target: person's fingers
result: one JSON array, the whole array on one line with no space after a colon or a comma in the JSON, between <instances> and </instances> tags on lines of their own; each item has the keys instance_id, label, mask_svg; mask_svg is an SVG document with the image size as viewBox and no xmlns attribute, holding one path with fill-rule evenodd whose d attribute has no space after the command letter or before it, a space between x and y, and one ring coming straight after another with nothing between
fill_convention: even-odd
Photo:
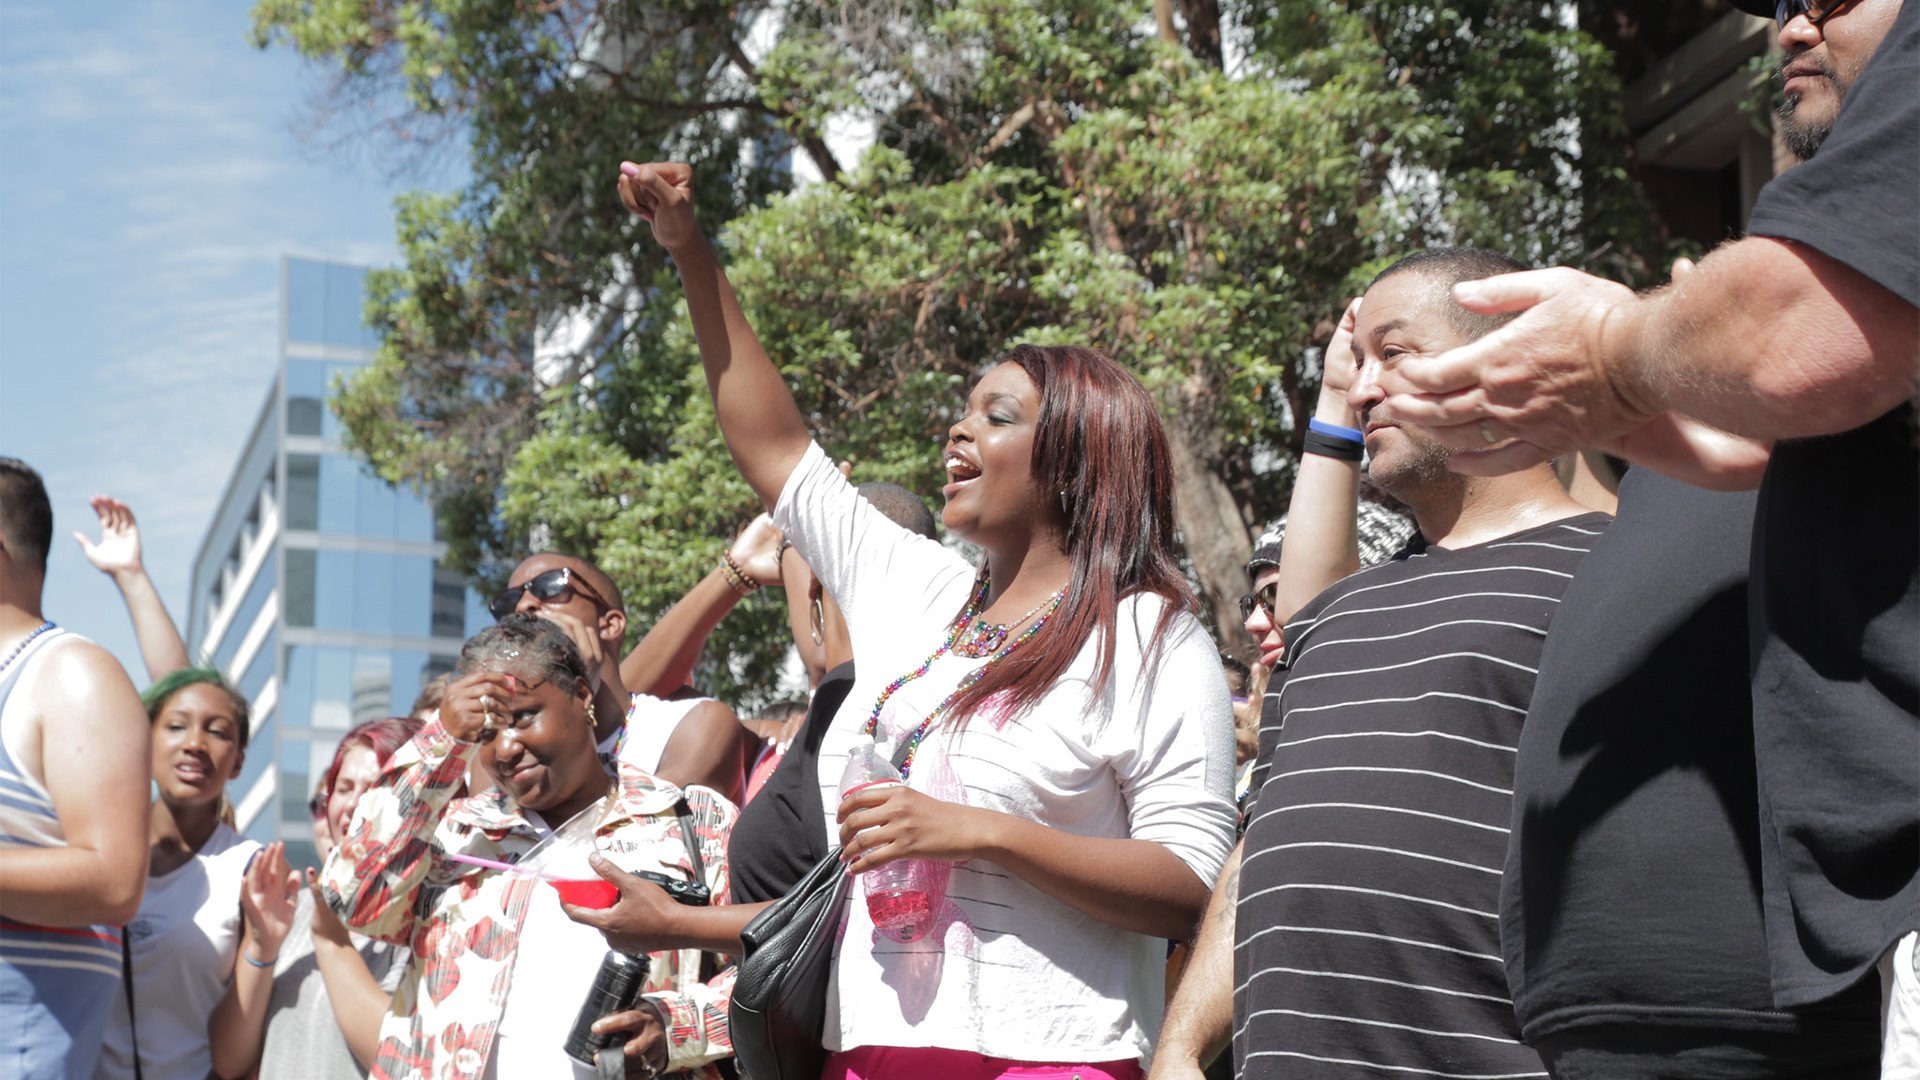
<instances>
[{"instance_id":1,"label":"person's fingers","mask_svg":"<svg viewBox=\"0 0 1920 1080\"><path fill-rule=\"evenodd\" d=\"M601 878L619 886L624 893L633 885L646 884L645 880L620 868L604 856L596 852L589 857L589 865Z\"/></svg>"},{"instance_id":2,"label":"person's fingers","mask_svg":"<svg viewBox=\"0 0 1920 1080\"><path fill-rule=\"evenodd\" d=\"M1552 269L1525 271L1458 283L1453 286L1452 293L1455 302L1472 311L1485 314L1498 314L1525 310L1541 302L1565 286L1564 276L1557 267Z\"/></svg>"},{"instance_id":3,"label":"person's fingers","mask_svg":"<svg viewBox=\"0 0 1920 1080\"><path fill-rule=\"evenodd\" d=\"M1696 267L1696 263L1692 259L1681 257L1674 262L1670 274L1671 281L1677 283L1692 273Z\"/></svg>"},{"instance_id":4,"label":"person's fingers","mask_svg":"<svg viewBox=\"0 0 1920 1080\"><path fill-rule=\"evenodd\" d=\"M1339 322L1339 328L1351 333L1357 322L1357 318L1361 305L1362 297L1354 297L1349 302Z\"/></svg>"},{"instance_id":5,"label":"person's fingers","mask_svg":"<svg viewBox=\"0 0 1920 1080\"><path fill-rule=\"evenodd\" d=\"M649 1020L655 1016L651 1009L631 1009L620 1012L608 1014L593 1023L591 1030L597 1034L604 1034L609 1032L635 1030L645 1027Z\"/></svg>"},{"instance_id":6,"label":"person's fingers","mask_svg":"<svg viewBox=\"0 0 1920 1080\"><path fill-rule=\"evenodd\" d=\"M1428 393L1411 393L1396 391L1386 398L1381 409L1375 412L1377 418L1383 411L1385 417L1397 423L1408 423L1424 428L1431 429L1478 422L1491 414L1485 392L1478 385L1458 390Z\"/></svg>"},{"instance_id":7,"label":"person's fingers","mask_svg":"<svg viewBox=\"0 0 1920 1080\"><path fill-rule=\"evenodd\" d=\"M94 556L94 546L90 540L83 534L79 532L75 532L71 534L73 538L81 547L85 556L90 559Z\"/></svg>"},{"instance_id":8,"label":"person's fingers","mask_svg":"<svg viewBox=\"0 0 1920 1080\"><path fill-rule=\"evenodd\" d=\"M1406 388L1425 394L1446 394L1478 386L1480 368L1511 350L1509 325L1467 344L1432 357L1409 357L1401 360L1381 377L1390 392ZM1394 398L1390 397L1388 403L1391 408Z\"/></svg>"},{"instance_id":9,"label":"person's fingers","mask_svg":"<svg viewBox=\"0 0 1920 1080\"><path fill-rule=\"evenodd\" d=\"M638 215L641 211L637 196L633 190L630 177L622 176L617 182L617 192L622 202L631 213Z\"/></svg>"},{"instance_id":10,"label":"person's fingers","mask_svg":"<svg viewBox=\"0 0 1920 1080\"><path fill-rule=\"evenodd\" d=\"M598 909L585 907L562 901L562 912L576 922L604 932L614 931L610 914L613 909Z\"/></svg>"},{"instance_id":11,"label":"person's fingers","mask_svg":"<svg viewBox=\"0 0 1920 1080\"><path fill-rule=\"evenodd\" d=\"M670 186L688 185L692 179L692 168L690 164L682 162L655 162L639 165L635 175L642 180L652 178Z\"/></svg>"},{"instance_id":12,"label":"person's fingers","mask_svg":"<svg viewBox=\"0 0 1920 1080\"><path fill-rule=\"evenodd\" d=\"M675 184L662 173L666 166L656 165L642 165L634 178L644 192L656 200L656 205L663 204L675 197L676 193Z\"/></svg>"},{"instance_id":13,"label":"person's fingers","mask_svg":"<svg viewBox=\"0 0 1920 1080\"><path fill-rule=\"evenodd\" d=\"M1516 440L1505 445L1486 450L1459 453L1452 456L1448 463L1451 470L1459 474L1487 477L1503 475L1542 464L1557 456L1554 452L1528 442Z\"/></svg>"}]
</instances>

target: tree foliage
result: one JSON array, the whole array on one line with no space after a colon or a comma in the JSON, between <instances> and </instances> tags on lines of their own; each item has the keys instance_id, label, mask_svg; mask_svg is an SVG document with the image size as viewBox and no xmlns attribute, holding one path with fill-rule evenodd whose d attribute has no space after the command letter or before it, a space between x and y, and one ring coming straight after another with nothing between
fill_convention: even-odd
<instances>
[{"instance_id":1,"label":"tree foliage","mask_svg":"<svg viewBox=\"0 0 1920 1080\"><path fill-rule=\"evenodd\" d=\"M505 4L472 0L259 0L255 33L337 66L343 88L389 87L399 124L456 119L470 140L474 181L456 193L408 196L397 218L405 265L375 275L368 314L384 341L376 364L337 395L350 440L387 478L432 489L457 560L483 578L508 568L537 530L592 557L624 584L639 628L689 587L755 507L718 438L670 267L613 195L617 161L673 158L695 163L706 225L717 234L750 315L829 452L855 462L856 475L932 492L941 481L937 447L969 377L1014 341L1088 343L1117 356L1161 398L1179 466L1181 533L1213 617L1228 627L1251 531L1283 509L1321 344L1347 298L1396 253L1435 242L1477 243L1638 282L1657 260L1649 218L1624 168L1625 128L1609 54L1550 5L1482 1L1444 6L1299 0L1158 4L1089 0L874 0L773 9L745 4L587 0ZM768 692L783 636L776 603L756 597L716 635L706 682L744 701ZM833 123L866 124L876 137L856 161L836 161L825 136ZM796 188L783 164L789 149L828 179ZM542 349L562 323L574 329L567 349Z\"/></svg>"}]
</instances>

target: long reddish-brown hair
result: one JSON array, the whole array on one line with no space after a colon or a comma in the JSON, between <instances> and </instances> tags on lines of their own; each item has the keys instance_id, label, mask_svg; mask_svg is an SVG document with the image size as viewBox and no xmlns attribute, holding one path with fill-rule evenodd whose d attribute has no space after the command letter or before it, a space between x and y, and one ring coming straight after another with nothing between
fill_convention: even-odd
<instances>
[{"instance_id":1,"label":"long reddish-brown hair","mask_svg":"<svg viewBox=\"0 0 1920 1080\"><path fill-rule=\"evenodd\" d=\"M1037 485L1046 492L1066 492L1066 546L1072 569L1064 601L1040 633L993 668L951 706L953 716L964 717L993 698L995 711L1018 712L1040 700L1057 681L1097 630L1102 645L1093 685L1104 687L1113 670L1119 601L1136 593L1154 593L1166 599L1146 655L1153 655L1176 615L1196 610L1195 595L1180 568L1175 545L1173 468L1167 439L1154 400L1136 378L1112 359L1093 349L1074 346L1044 347L1020 344L1001 356L998 362L1018 364L1034 383L1041 401L1030 466Z\"/></svg>"}]
</instances>

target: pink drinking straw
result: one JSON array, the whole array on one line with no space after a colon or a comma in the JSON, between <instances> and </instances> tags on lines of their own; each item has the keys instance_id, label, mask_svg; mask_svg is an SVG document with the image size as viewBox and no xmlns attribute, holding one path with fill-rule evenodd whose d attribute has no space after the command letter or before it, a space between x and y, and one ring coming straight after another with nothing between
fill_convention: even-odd
<instances>
[{"instance_id":1,"label":"pink drinking straw","mask_svg":"<svg viewBox=\"0 0 1920 1080\"><path fill-rule=\"evenodd\" d=\"M568 880L543 871L535 871L512 864L459 853L448 853L448 858L453 861L507 872L525 876L531 876L551 881Z\"/></svg>"}]
</instances>

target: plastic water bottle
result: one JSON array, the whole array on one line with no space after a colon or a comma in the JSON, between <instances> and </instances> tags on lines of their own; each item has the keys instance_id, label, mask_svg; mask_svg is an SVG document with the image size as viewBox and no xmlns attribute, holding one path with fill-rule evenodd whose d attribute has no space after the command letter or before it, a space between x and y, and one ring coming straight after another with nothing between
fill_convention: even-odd
<instances>
[{"instance_id":1,"label":"plastic water bottle","mask_svg":"<svg viewBox=\"0 0 1920 1080\"><path fill-rule=\"evenodd\" d=\"M878 931L896 942L911 943L925 937L932 925L933 866L925 859L899 859L860 875L870 918ZM870 736L854 746L841 782L841 797L875 786L902 784L901 775L891 762L878 753Z\"/></svg>"}]
</instances>

